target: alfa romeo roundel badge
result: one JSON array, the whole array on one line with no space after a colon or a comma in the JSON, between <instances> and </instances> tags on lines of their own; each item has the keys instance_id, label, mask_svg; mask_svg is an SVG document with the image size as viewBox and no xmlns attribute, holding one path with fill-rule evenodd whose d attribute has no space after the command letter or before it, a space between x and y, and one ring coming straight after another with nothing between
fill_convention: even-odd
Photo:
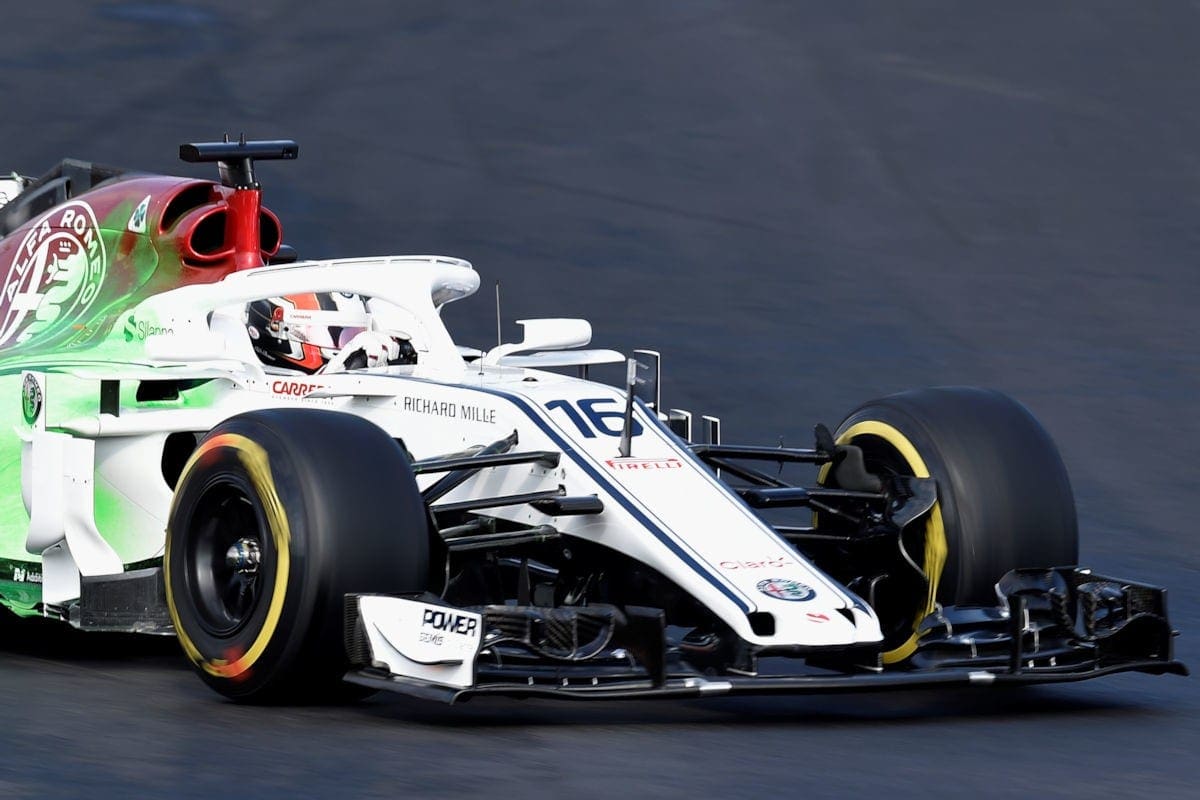
<instances>
[{"instance_id":1,"label":"alfa romeo roundel badge","mask_svg":"<svg viewBox=\"0 0 1200 800\"><path fill-rule=\"evenodd\" d=\"M97 299L103 286L107 268L107 257L103 236L93 210L86 202L72 200L56 207L33 223L24 226L28 231L15 253L6 273L0 272L0 345L21 344L33 338L74 330L71 326L86 323L83 315Z\"/></svg>"},{"instance_id":2,"label":"alfa romeo roundel badge","mask_svg":"<svg viewBox=\"0 0 1200 800\"><path fill-rule=\"evenodd\" d=\"M42 394L40 386L34 375L30 373L25 376L22 389L22 406L24 418L27 424L33 424L40 414L43 402Z\"/></svg>"},{"instance_id":3,"label":"alfa romeo roundel badge","mask_svg":"<svg viewBox=\"0 0 1200 800\"><path fill-rule=\"evenodd\" d=\"M789 579L766 579L757 583L757 588L761 593L777 599L788 601L807 601L815 597L815 590L805 584Z\"/></svg>"}]
</instances>

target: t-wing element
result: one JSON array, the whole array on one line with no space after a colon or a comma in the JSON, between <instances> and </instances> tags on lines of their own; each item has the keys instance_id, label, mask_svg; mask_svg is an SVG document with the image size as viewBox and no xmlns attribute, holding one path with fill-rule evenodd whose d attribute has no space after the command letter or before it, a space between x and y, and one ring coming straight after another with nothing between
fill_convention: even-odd
<instances>
[{"instance_id":1,"label":"t-wing element","mask_svg":"<svg viewBox=\"0 0 1200 800\"><path fill-rule=\"evenodd\" d=\"M583 346L590 342L592 331L590 323L583 319L547 318L541 319L517 320L518 324L523 325L524 335L522 342L502 344L488 351L482 359L484 365L497 365L504 356L514 353L541 350L560 350Z\"/></svg>"},{"instance_id":2,"label":"t-wing element","mask_svg":"<svg viewBox=\"0 0 1200 800\"><path fill-rule=\"evenodd\" d=\"M253 165L255 160L291 160L298 157L298 145L290 140L247 141L243 136L236 142L218 142L182 144L179 149L180 159L192 163L217 163L223 185L236 190L228 199L229 212L226 218L225 241L233 245L235 269L241 270L262 266L260 221L261 187L255 179Z\"/></svg>"}]
</instances>

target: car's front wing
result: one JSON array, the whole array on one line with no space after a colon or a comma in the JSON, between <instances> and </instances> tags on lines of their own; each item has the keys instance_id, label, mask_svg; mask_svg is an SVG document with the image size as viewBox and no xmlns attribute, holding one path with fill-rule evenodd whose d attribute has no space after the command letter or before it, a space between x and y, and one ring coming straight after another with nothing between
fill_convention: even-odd
<instances>
[{"instance_id":1,"label":"car's front wing","mask_svg":"<svg viewBox=\"0 0 1200 800\"><path fill-rule=\"evenodd\" d=\"M906 663L883 669L876 648L739 648L726 670L705 669L699 650L671 635L659 610L633 607L542 608L510 606L452 607L433 597L348 596L346 607L346 650L353 668L345 678L355 684L451 702L482 695L587 699L699 697L732 694L823 693L926 687L1014 685L1079 681L1125 671L1187 675L1187 667L1173 658L1173 639L1163 589L1099 576L1078 568L1011 571L997 585L1000 604L993 608L945 608L923 620L919 649Z\"/></svg>"}]
</instances>

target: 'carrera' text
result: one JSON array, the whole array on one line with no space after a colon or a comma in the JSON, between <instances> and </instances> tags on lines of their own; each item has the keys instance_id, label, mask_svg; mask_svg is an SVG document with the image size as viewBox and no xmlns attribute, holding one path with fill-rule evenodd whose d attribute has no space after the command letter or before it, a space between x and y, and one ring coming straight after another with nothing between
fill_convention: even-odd
<instances>
[{"instance_id":1,"label":"'carrera' text","mask_svg":"<svg viewBox=\"0 0 1200 800\"><path fill-rule=\"evenodd\" d=\"M273 393L292 396L303 396L325 387L321 384L296 381L277 380L272 382L271 389Z\"/></svg>"}]
</instances>

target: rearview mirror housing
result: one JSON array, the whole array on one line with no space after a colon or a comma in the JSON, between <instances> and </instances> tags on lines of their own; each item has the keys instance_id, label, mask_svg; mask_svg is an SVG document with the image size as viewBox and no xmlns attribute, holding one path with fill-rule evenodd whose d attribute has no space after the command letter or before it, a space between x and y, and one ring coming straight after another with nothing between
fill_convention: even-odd
<instances>
[{"instance_id":1,"label":"rearview mirror housing","mask_svg":"<svg viewBox=\"0 0 1200 800\"><path fill-rule=\"evenodd\" d=\"M516 321L524 328L523 340L518 343L504 343L490 350L483 356L483 364L494 365L504 356L519 352L561 350L584 346L591 342L592 328L588 320L565 318L543 318Z\"/></svg>"}]
</instances>

